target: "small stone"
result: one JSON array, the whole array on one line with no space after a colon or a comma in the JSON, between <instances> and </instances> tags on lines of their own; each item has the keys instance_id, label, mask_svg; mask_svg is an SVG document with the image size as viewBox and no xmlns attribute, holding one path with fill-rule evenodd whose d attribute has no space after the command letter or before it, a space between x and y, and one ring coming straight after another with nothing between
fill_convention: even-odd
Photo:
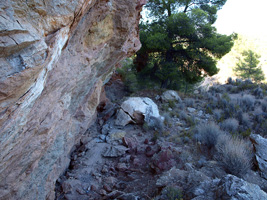
<instances>
[{"instance_id":1,"label":"small stone","mask_svg":"<svg viewBox=\"0 0 267 200\"><path fill-rule=\"evenodd\" d=\"M136 167L138 167L142 166L142 163L141 163L139 158L135 158L133 161L133 165Z\"/></svg>"},{"instance_id":2,"label":"small stone","mask_svg":"<svg viewBox=\"0 0 267 200\"><path fill-rule=\"evenodd\" d=\"M191 163L185 163L185 167L186 171L190 171L194 170L193 164Z\"/></svg>"},{"instance_id":3,"label":"small stone","mask_svg":"<svg viewBox=\"0 0 267 200\"><path fill-rule=\"evenodd\" d=\"M66 182L63 182L62 186L61 184L62 189L65 193L70 192L72 191L73 187L73 185L68 181L64 181Z\"/></svg>"},{"instance_id":4,"label":"small stone","mask_svg":"<svg viewBox=\"0 0 267 200\"><path fill-rule=\"evenodd\" d=\"M169 101L175 101L180 102L182 101L177 92L173 90L167 90L169 91L165 91L161 96L161 99L164 101L168 102Z\"/></svg>"},{"instance_id":5,"label":"small stone","mask_svg":"<svg viewBox=\"0 0 267 200\"><path fill-rule=\"evenodd\" d=\"M145 150L147 152L151 151L152 150L151 146L147 146Z\"/></svg>"},{"instance_id":6,"label":"small stone","mask_svg":"<svg viewBox=\"0 0 267 200\"><path fill-rule=\"evenodd\" d=\"M100 126L102 126L104 124L104 120L102 119L101 119L98 121Z\"/></svg>"},{"instance_id":7,"label":"small stone","mask_svg":"<svg viewBox=\"0 0 267 200\"><path fill-rule=\"evenodd\" d=\"M117 120L116 118L115 124L121 126L125 126L130 123L133 122L132 118L121 109L120 109L117 115Z\"/></svg>"},{"instance_id":8,"label":"small stone","mask_svg":"<svg viewBox=\"0 0 267 200\"><path fill-rule=\"evenodd\" d=\"M112 190L111 187L106 184L103 186L103 190L104 188L109 194Z\"/></svg>"},{"instance_id":9,"label":"small stone","mask_svg":"<svg viewBox=\"0 0 267 200\"><path fill-rule=\"evenodd\" d=\"M115 168L114 167L110 167L110 171L115 172Z\"/></svg>"},{"instance_id":10,"label":"small stone","mask_svg":"<svg viewBox=\"0 0 267 200\"><path fill-rule=\"evenodd\" d=\"M83 152L79 153L78 156L79 157L83 157L85 154L84 150Z\"/></svg>"},{"instance_id":11,"label":"small stone","mask_svg":"<svg viewBox=\"0 0 267 200\"><path fill-rule=\"evenodd\" d=\"M160 151L158 154L156 154L152 157L153 163L154 166L161 171L170 169L172 167L175 165L175 161L173 159L173 154L171 150L169 149L168 149Z\"/></svg>"},{"instance_id":12,"label":"small stone","mask_svg":"<svg viewBox=\"0 0 267 200\"><path fill-rule=\"evenodd\" d=\"M141 199L139 197L134 195L134 194L129 193L125 194L127 193L120 195L118 198L122 200L134 200Z\"/></svg>"},{"instance_id":13,"label":"small stone","mask_svg":"<svg viewBox=\"0 0 267 200\"><path fill-rule=\"evenodd\" d=\"M124 137L123 140L123 144L127 147L132 151L136 151L137 150L137 146L138 142L136 138L134 137Z\"/></svg>"},{"instance_id":14,"label":"small stone","mask_svg":"<svg viewBox=\"0 0 267 200\"><path fill-rule=\"evenodd\" d=\"M198 113L198 116L201 117L203 116L203 111L201 109Z\"/></svg>"},{"instance_id":15,"label":"small stone","mask_svg":"<svg viewBox=\"0 0 267 200\"><path fill-rule=\"evenodd\" d=\"M103 143L103 140L99 139L100 138L95 138L95 142L98 143Z\"/></svg>"},{"instance_id":16,"label":"small stone","mask_svg":"<svg viewBox=\"0 0 267 200\"><path fill-rule=\"evenodd\" d=\"M76 189L77 193L79 193L81 195L85 195L86 193L83 189L79 188Z\"/></svg>"},{"instance_id":17,"label":"small stone","mask_svg":"<svg viewBox=\"0 0 267 200\"><path fill-rule=\"evenodd\" d=\"M131 155L130 158L131 161L133 161L136 157L137 156Z\"/></svg>"},{"instance_id":18,"label":"small stone","mask_svg":"<svg viewBox=\"0 0 267 200\"><path fill-rule=\"evenodd\" d=\"M92 191L96 191L97 189L98 188L94 185L91 185L90 190Z\"/></svg>"},{"instance_id":19,"label":"small stone","mask_svg":"<svg viewBox=\"0 0 267 200\"><path fill-rule=\"evenodd\" d=\"M116 189L123 190L127 187L127 184L124 182L120 182L116 184L115 187Z\"/></svg>"},{"instance_id":20,"label":"small stone","mask_svg":"<svg viewBox=\"0 0 267 200\"><path fill-rule=\"evenodd\" d=\"M100 189L99 194L103 196L106 196L107 194L106 190L102 189Z\"/></svg>"},{"instance_id":21,"label":"small stone","mask_svg":"<svg viewBox=\"0 0 267 200\"><path fill-rule=\"evenodd\" d=\"M149 140L147 139L145 139L144 144L148 144L149 142Z\"/></svg>"},{"instance_id":22,"label":"small stone","mask_svg":"<svg viewBox=\"0 0 267 200\"><path fill-rule=\"evenodd\" d=\"M147 153L145 153L147 157L152 157L156 152L153 150L152 149L149 145L148 148L147 146L145 152Z\"/></svg>"},{"instance_id":23,"label":"small stone","mask_svg":"<svg viewBox=\"0 0 267 200\"><path fill-rule=\"evenodd\" d=\"M111 186L112 187L114 187L115 183L116 185L117 179L115 177L111 176L109 178L108 176L105 180L105 182Z\"/></svg>"},{"instance_id":24,"label":"small stone","mask_svg":"<svg viewBox=\"0 0 267 200\"><path fill-rule=\"evenodd\" d=\"M122 171L122 172L127 170L128 168L125 163L118 163L116 167L116 168L118 171Z\"/></svg>"},{"instance_id":25,"label":"small stone","mask_svg":"<svg viewBox=\"0 0 267 200\"><path fill-rule=\"evenodd\" d=\"M186 136L184 137L183 138L183 142L186 143L190 142L190 138Z\"/></svg>"},{"instance_id":26,"label":"small stone","mask_svg":"<svg viewBox=\"0 0 267 200\"><path fill-rule=\"evenodd\" d=\"M90 140L90 138L86 136L83 136L81 139L81 143L84 145L86 145Z\"/></svg>"},{"instance_id":27,"label":"small stone","mask_svg":"<svg viewBox=\"0 0 267 200\"><path fill-rule=\"evenodd\" d=\"M119 162L125 163L129 163L130 161L131 155L127 155L127 156L120 158Z\"/></svg>"},{"instance_id":28,"label":"small stone","mask_svg":"<svg viewBox=\"0 0 267 200\"><path fill-rule=\"evenodd\" d=\"M107 135L110 129L109 124L105 124L102 128L101 132L103 135Z\"/></svg>"},{"instance_id":29,"label":"small stone","mask_svg":"<svg viewBox=\"0 0 267 200\"><path fill-rule=\"evenodd\" d=\"M194 108L188 107L187 110L191 113L195 112L197 110Z\"/></svg>"},{"instance_id":30,"label":"small stone","mask_svg":"<svg viewBox=\"0 0 267 200\"><path fill-rule=\"evenodd\" d=\"M146 152L146 156L148 157L152 157L155 153L154 151L148 151L150 152Z\"/></svg>"},{"instance_id":31,"label":"small stone","mask_svg":"<svg viewBox=\"0 0 267 200\"><path fill-rule=\"evenodd\" d=\"M129 148L124 147L126 146L119 145L117 146L111 146L108 148L106 150L102 155L104 157L110 158L114 158L119 157L125 154L128 149Z\"/></svg>"},{"instance_id":32,"label":"small stone","mask_svg":"<svg viewBox=\"0 0 267 200\"><path fill-rule=\"evenodd\" d=\"M109 136L111 140L119 140L123 138L126 134L126 132L122 130L116 129L114 129L109 132Z\"/></svg>"},{"instance_id":33,"label":"small stone","mask_svg":"<svg viewBox=\"0 0 267 200\"><path fill-rule=\"evenodd\" d=\"M108 198L113 199L114 199L123 194L123 192L116 190L112 192L107 195Z\"/></svg>"},{"instance_id":34,"label":"small stone","mask_svg":"<svg viewBox=\"0 0 267 200\"><path fill-rule=\"evenodd\" d=\"M106 136L102 134L100 136L99 134L99 139L100 139L105 142L106 140Z\"/></svg>"},{"instance_id":35,"label":"small stone","mask_svg":"<svg viewBox=\"0 0 267 200\"><path fill-rule=\"evenodd\" d=\"M101 171L103 173L107 173L108 171L108 167L105 165L104 165Z\"/></svg>"}]
</instances>

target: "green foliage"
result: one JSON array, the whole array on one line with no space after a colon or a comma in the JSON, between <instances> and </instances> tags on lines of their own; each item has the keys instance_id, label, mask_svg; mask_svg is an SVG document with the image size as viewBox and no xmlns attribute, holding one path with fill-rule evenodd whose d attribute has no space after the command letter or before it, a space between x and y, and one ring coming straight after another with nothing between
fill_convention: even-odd
<instances>
[{"instance_id":1,"label":"green foliage","mask_svg":"<svg viewBox=\"0 0 267 200\"><path fill-rule=\"evenodd\" d=\"M261 126L260 124L262 131L263 129L263 135L266 136L267 134L267 119L266 119L261 123Z\"/></svg>"},{"instance_id":2,"label":"green foliage","mask_svg":"<svg viewBox=\"0 0 267 200\"><path fill-rule=\"evenodd\" d=\"M245 130L241 132L240 131L240 135L245 138L245 137L249 137L251 133L251 129L249 128Z\"/></svg>"},{"instance_id":3,"label":"green foliage","mask_svg":"<svg viewBox=\"0 0 267 200\"><path fill-rule=\"evenodd\" d=\"M230 98L228 94L227 93L223 93L222 98L229 102L230 100Z\"/></svg>"},{"instance_id":4,"label":"green foliage","mask_svg":"<svg viewBox=\"0 0 267 200\"><path fill-rule=\"evenodd\" d=\"M266 59L267 51L266 47L267 43L267 41L265 37L260 38L256 37L247 36L239 34L238 35L234 41L234 45L229 53L224 56L218 63L218 66L222 69L227 73L227 76L236 76L233 69L237 66L237 63L239 63L242 56L242 52L249 49L258 54L262 55L261 59L259 60L261 61L259 65L261 65L265 75L267 74L267 70L265 69L267 64ZM242 82L235 82L235 85L237 85L241 83ZM224 74L223 72L222 75Z\"/></svg>"},{"instance_id":5,"label":"green foliage","mask_svg":"<svg viewBox=\"0 0 267 200\"><path fill-rule=\"evenodd\" d=\"M259 82L265 79L264 74L260 66L258 66L260 62L259 60L260 56L251 50L247 50L242 52L243 59L241 60L240 58L239 62L234 70L236 73L236 75L242 78L247 79L251 79L257 82Z\"/></svg>"},{"instance_id":6,"label":"green foliage","mask_svg":"<svg viewBox=\"0 0 267 200\"><path fill-rule=\"evenodd\" d=\"M209 114L212 114L212 107L208 104L206 104L205 107L205 112Z\"/></svg>"},{"instance_id":7,"label":"green foliage","mask_svg":"<svg viewBox=\"0 0 267 200\"><path fill-rule=\"evenodd\" d=\"M166 193L167 193L166 195L168 199L169 200L182 200L182 193L180 189L174 187L168 186L166 189Z\"/></svg>"},{"instance_id":8,"label":"green foliage","mask_svg":"<svg viewBox=\"0 0 267 200\"><path fill-rule=\"evenodd\" d=\"M122 68L117 68L117 73L121 75L122 77L122 79L126 88L129 92L136 92L139 88L138 79L137 81L136 71L134 67L133 66L132 60L130 57L122 62Z\"/></svg>"},{"instance_id":9,"label":"green foliage","mask_svg":"<svg viewBox=\"0 0 267 200\"><path fill-rule=\"evenodd\" d=\"M186 123L191 127L195 126L197 122L195 118L190 116L187 116L186 119Z\"/></svg>"},{"instance_id":10,"label":"green foliage","mask_svg":"<svg viewBox=\"0 0 267 200\"><path fill-rule=\"evenodd\" d=\"M175 101L171 100L169 100L168 103L170 108L174 109L176 106L176 105Z\"/></svg>"},{"instance_id":11,"label":"green foliage","mask_svg":"<svg viewBox=\"0 0 267 200\"><path fill-rule=\"evenodd\" d=\"M188 83L193 84L201 80L204 76L217 74L218 70L216 66L217 60L230 51L233 44L232 40L234 35L227 36L216 33L216 29L212 25L216 20L216 16L217 10L223 6L226 0L208 1L210 0L180 0L176 1L172 0L166 1L150 0L146 6L149 11L152 21L148 23L142 23L140 26L140 38L142 43L142 47L135 58L134 63L137 71L137 75L143 79L149 79L156 83L160 83L160 87L165 88L180 89L184 86L186 91Z\"/></svg>"}]
</instances>

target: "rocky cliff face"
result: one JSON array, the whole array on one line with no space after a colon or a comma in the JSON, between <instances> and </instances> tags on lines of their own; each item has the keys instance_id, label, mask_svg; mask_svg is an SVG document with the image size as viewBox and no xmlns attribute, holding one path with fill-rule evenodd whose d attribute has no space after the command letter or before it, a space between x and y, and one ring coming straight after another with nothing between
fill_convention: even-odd
<instances>
[{"instance_id":1,"label":"rocky cliff face","mask_svg":"<svg viewBox=\"0 0 267 200\"><path fill-rule=\"evenodd\" d=\"M138 21L140 17L139 13L146 0L10 0L0 1L0 199L54 199L54 186L56 180L69 164L69 154L73 146L89 126L95 115L95 110L100 100L101 88L111 73L114 65L122 59L140 49L140 43L138 37Z\"/></svg>"}]
</instances>

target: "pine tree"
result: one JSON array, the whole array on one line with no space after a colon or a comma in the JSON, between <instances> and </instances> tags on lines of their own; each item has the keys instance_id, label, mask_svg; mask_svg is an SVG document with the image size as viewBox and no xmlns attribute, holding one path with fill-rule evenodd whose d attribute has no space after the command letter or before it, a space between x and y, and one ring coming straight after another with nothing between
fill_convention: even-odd
<instances>
[{"instance_id":1,"label":"pine tree","mask_svg":"<svg viewBox=\"0 0 267 200\"><path fill-rule=\"evenodd\" d=\"M142 47L138 53L134 61L137 73L141 80L150 78L152 80L159 83L162 88L173 88L179 85L189 83L195 83L201 80L205 75L214 75L219 71L217 67L217 60L230 51L233 45L233 40L234 34L229 36L218 34L213 26L212 26L216 20L216 12L225 4L226 0L150 0L146 6L153 20L149 22L140 25L140 39L142 43Z\"/></svg>"},{"instance_id":2,"label":"pine tree","mask_svg":"<svg viewBox=\"0 0 267 200\"><path fill-rule=\"evenodd\" d=\"M239 63L237 64L236 68L234 68L236 75L244 79L251 79L255 81L255 82L259 82L265 79L264 74L260 66L259 67L260 60L259 62L260 55L257 54L251 50L246 50L242 52L243 59L240 59Z\"/></svg>"}]
</instances>

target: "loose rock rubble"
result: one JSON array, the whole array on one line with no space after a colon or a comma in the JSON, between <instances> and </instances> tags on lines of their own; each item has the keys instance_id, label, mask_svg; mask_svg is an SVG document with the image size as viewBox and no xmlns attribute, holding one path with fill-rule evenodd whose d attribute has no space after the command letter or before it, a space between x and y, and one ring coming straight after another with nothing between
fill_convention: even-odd
<instances>
[{"instance_id":1,"label":"loose rock rubble","mask_svg":"<svg viewBox=\"0 0 267 200\"><path fill-rule=\"evenodd\" d=\"M136 112L141 115L137 117L134 113L138 110L138 104L134 107L125 106L123 102L117 106L107 105L107 108L113 108L113 112L105 108L98 115L98 119L82 138L81 143L73 153L70 167L58 181L57 192L57 199L88 199L97 200L101 199L136 200L152 200L181 199L185 200L242 199L266 199L267 181L264 177L264 166L258 161L265 159L264 145L266 139L256 135L251 134L251 141L254 146L257 165L252 168L242 177L237 177L228 173L218 160L211 156L213 149L208 149L199 143L192 132L195 123L206 124L214 118L203 107L203 100L194 100L185 98L175 102L176 107L170 110L166 108L166 104L170 106L170 102L164 102L155 95L153 99L158 105L159 111L153 112L158 118L161 111L172 113L180 109L181 113L170 117L165 115L164 125L148 124L145 119L149 116L147 107L141 112ZM121 111L129 117L131 123L118 123L121 119ZM132 98L138 101L145 102L143 98ZM111 114L103 121L107 111Z\"/></svg>"}]
</instances>

